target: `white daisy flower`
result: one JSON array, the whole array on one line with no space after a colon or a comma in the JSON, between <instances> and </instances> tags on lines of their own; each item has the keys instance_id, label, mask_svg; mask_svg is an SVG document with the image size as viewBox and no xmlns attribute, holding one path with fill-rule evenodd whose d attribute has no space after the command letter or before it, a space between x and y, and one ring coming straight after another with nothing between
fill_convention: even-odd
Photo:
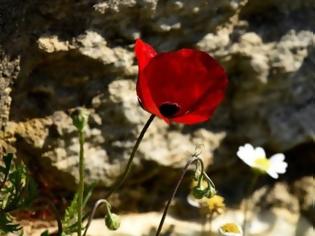
<instances>
[{"instance_id":1,"label":"white daisy flower","mask_svg":"<svg viewBox=\"0 0 315 236\"><path fill-rule=\"evenodd\" d=\"M245 144L244 146L240 146L237 152L237 156L244 162L251 167L259 170L260 171L268 174L273 178L277 179L279 176L279 174L282 174L286 172L287 164L284 160L285 158L284 154L280 153L272 155L268 160L267 158L264 150L262 147L258 147L254 148L251 144Z\"/></svg>"}]
</instances>

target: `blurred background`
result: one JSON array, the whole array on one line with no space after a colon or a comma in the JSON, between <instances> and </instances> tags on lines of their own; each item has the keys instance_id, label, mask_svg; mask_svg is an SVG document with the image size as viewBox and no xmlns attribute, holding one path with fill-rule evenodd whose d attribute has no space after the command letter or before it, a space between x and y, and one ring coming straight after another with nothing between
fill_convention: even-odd
<instances>
[{"instance_id":1,"label":"blurred background","mask_svg":"<svg viewBox=\"0 0 315 236\"><path fill-rule=\"evenodd\" d=\"M225 100L209 121L199 125L189 126L174 124L169 125L157 118L151 126L139 148L130 177L119 193L113 195L110 200L114 210L123 216L122 228L115 233L107 233L102 219L93 222L89 235L151 235L159 221L161 211L178 179L181 169L198 145L202 145L201 157L206 164L208 174L216 184L219 192L225 199L226 211L213 221L213 231L223 222L229 221L242 222L242 204L247 196L254 201L251 235L276 235L297 236L312 235L315 221L314 199L315 139L315 0L165 0L60 0L51 1L33 0L0 0L0 152L12 151L27 164L40 189L41 194L54 200L59 209L63 209L71 199L78 183L78 138L69 115L72 108L85 107L91 114L86 135L86 183L97 183L91 203L103 196L122 172L138 134L149 116L138 104L135 89L137 66L133 51L134 41L140 37L161 52L185 47L196 48L207 52L218 60L226 70L230 81ZM277 152L285 153L288 164L287 172L275 181L267 176L259 179L252 195L245 195L253 172L236 155L238 147L248 142L264 148L269 156ZM171 213L166 222L164 235L200 235L203 216L199 209L189 205L186 200L191 186L191 176L188 175L171 208ZM26 235L36 235L42 217L36 216L26 221ZM102 210L97 216L102 217Z\"/></svg>"}]
</instances>

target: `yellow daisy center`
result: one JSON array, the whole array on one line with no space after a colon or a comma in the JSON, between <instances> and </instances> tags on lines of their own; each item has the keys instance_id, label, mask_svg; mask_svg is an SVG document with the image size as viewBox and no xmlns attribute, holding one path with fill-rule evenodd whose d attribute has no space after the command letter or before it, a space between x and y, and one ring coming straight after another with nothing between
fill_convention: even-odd
<instances>
[{"instance_id":1,"label":"yellow daisy center","mask_svg":"<svg viewBox=\"0 0 315 236\"><path fill-rule=\"evenodd\" d=\"M253 166L254 167L262 171L267 172L268 168L269 170L270 165L270 161L268 159L264 157L259 157L261 158L257 158L254 163Z\"/></svg>"},{"instance_id":2,"label":"yellow daisy center","mask_svg":"<svg viewBox=\"0 0 315 236\"><path fill-rule=\"evenodd\" d=\"M219 213L224 210L225 206L224 202L224 198L223 197L218 195L214 195L214 196L207 200L209 210L214 211L218 213Z\"/></svg>"},{"instance_id":3,"label":"yellow daisy center","mask_svg":"<svg viewBox=\"0 0 315 236\"><path fill-rule=\"evenodd\" d=\"M221 227L222 230L227 233L240 233L240 231L237 225L233 223L229 223L225 224L222 226Z\"/></svg>"}]
</instances>

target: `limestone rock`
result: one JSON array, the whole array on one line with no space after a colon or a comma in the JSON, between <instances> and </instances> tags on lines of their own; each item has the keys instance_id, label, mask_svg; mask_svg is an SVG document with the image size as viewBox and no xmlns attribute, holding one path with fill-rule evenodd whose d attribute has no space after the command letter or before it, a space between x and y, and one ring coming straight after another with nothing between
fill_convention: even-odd
<instances>
[{"instance_id":1,"label":"limestone rock","mask_svg":"<svg viewBox=\"0 0 315 236\"><path fill-rule=\"evenodd\" d=\"M300 203L300 206L301 210L313 225L314 225L315 221L314 202L314 194L315 184L313 176L308 176L310 177L304 177L299 180L295 181L295 182L293 186L293 190L294 194L298 195Z\"/></svg>"},{"instance_id":2,"label":"limestone rock","mask_svg":"<svg viewBox=\"0 0 315 236\"><path fill-rule=\"evenodd\" d=\"M200 155L215 173L218 182L244 182L243 170L235 155L238 146L247 142L265 147L268 153L281 152L288 154L294 149L307 144L312 145L315 139L315 41L314 0L291 1L255 0L176 0L172 1L152 0L96 0L90 1L60 0L52 1L30 0L2 0L0 6L0 111L1 147L9 143L16 147L18 156L23 158L54 189L73 190L77 181L78 151L78 139L69 115L71 110L78 107L84 107L92 113L86 133L86 165L87 183L96 182L101 189L109 187L121 173L139 132L149 116L138 104L135 91L135 83L137 76L137 65L133 51L134 40L139 37L150 43L159 51L174 50L184 47L197 48L208 52L222 63L228 73L230 82L225 101L215 113L209 122L194 126L168 125L159 119L155 120L145 136L137 154L133 171L134 183L127 184L125 194L130 190L130 201L136 198L134 205L149 201L154 202L156 209L161 206L165 192L170 190L181 168L198 146L202 151ZM285 191L284 195L273 194L270 198L270 205L278 203L281 209L289 207L286 197L293 197L290 191L305 191L280 185L275 188ZM295 198L292 210L297 216L300 209L310 220L314 217L309 212L309 192L303 195L305 199ZM311 163L309 159L302 161L305 150L293 157L305 166ZM294 176L295 180L301 177L297 171L283 176ZM143 192L153 197L148 200L140 196ZM121 203L127 201L121 197Z\"/></svg>"},{"instance_id":3,"label":"limestone rock","mask_svg":"<svg viewBox=\"0 0 315 236\"><path fill-rule=\"evenodd\" d=\"M52 53L62 51L68 51L70 48L69 42L64 42L60 41L56 35L52 36L44 36L38 39L38 48L48 53Z\"/></svg>"}]
</instances>

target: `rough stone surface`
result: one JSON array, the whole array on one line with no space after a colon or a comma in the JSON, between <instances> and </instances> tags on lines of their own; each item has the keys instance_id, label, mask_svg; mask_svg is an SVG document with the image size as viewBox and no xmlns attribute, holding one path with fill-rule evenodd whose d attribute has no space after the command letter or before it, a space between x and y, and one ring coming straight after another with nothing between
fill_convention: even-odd
<instances>
[{"instance_id":1,"label":"rough stone surface","mask_svg":"<svg viewBox=\"0 0 315 236\"><path fill-rule=\"evenodd\" d=\"M315 185L314 176L307 176L295 181L295 182L293 186L293 193L300 196L299 198L300 202L301 211L305 214L313 225L314 227L315 223L314 204L314 197Z\"/></svg>"},{"instance_id":2,"label":"rough stone surface","mask_svg":"<svg viewBox=\"0 0 315 236\"><path fill-rule=\"evenodd\" d=\"M16 60L11 60L7 57L5 56L3 51L0 51L0 62L1 60L0 69L1 72L0 77L0 129L3 130L8 120L10 108L11 100L10 94L11 92L11 87L14 79L16 79L18 72L18 61Z\"/></svg>"},{"instance_id":3,"label":"rough stone surface","mask_svg":"<svg viewBox=\"0 0 315 236\"><path fill-rule=\"evenodd\" d=\"M313 236L313 228L305 218L297 218L288 211L267 211L259 214L258 217L253 220L250 230L251 235L264 236L270 236L281 235L284 231L286 236L294 236L298 235L309 236ZM152 212L147 213L122 215L121 220L122 222L119 231L110 231L105 227L103 219L94 220L91 225L91 228L87 234L89 236L102 236L105 234L111 236L135 236L144 235L151 236L155 235L156 224L160 219L160 213ZM205 227L202 222L198 221L191 221L179 219L169 215L166 219L162 235L182 236L198 236L202 234L209 235L209 224ZM219 226L227 222L236 222L241 225L242 219L242 211L233 210L226 214L215 218L212 223L212 234L217 235L216 233L218 230ZM40 230L36 229L36 225L26 225L27 232L32 232L34 236L39 236L41 232ZM50 227L51 232L56 229L56 227ZM205 228L208 231L201 231Z\"/></svg>"},{"instance_id":4,"label":"rough stone surface","mask_svg":"<svg viewBox=\"0 0 315 236\"><path fill-rule=\"evenodd\" d=\"M194 47L208 52L221 62L229 75L230 84L225 101L210 121L197 126L168 125L156 118L140 146L136 159L129 190L134 189L151 197L150 203L159 202L154 209L159 208L185 162L198 146L202 151L201 156L218 183L245 183L248 171L234 158L238 145L248 142L265 147L268 153L281 152L287 153L291 163L303 167L303 175L296 169L290 167L286 176L290 176L288 183L274 187L290 191L278 198L278 194L269 196L270 205L280 202L279 208L288 208L285 197L294 199L294 212L302 211L311 221L315 217L310 208L311 189L304 187L291 189L293 183L313 174L309 167L314 157L304 158L304 145L308 145L310 152L315 152L315 35L315 0L290 1L256 0L109 0L60 0L52 1L30 0L0 0L0 127L1 131L0 150L9 143L15 147L19 157L23 158L38 175L39 181L47 183L54 189L74 190L77 179L78 140L69 115L71 110L78 107L85 107L91 114L86 133L86 171L88 183L97 182L98 188L109 187L122 171L135 140L149 115L140 108L136 99L135 86L137 67L133 52L134 39L140 37L153 45L158 51L173 50L184 47ZM139 202L146 200L142 197L136 197L130 193L128 197ZM295 191L304 193L294 198L290 193ZM154 193L162 199L153 198ZM128 205L127 200L120 201ZM159 190L152 190L151 185Z\"/></svg>"}]
</instances>

